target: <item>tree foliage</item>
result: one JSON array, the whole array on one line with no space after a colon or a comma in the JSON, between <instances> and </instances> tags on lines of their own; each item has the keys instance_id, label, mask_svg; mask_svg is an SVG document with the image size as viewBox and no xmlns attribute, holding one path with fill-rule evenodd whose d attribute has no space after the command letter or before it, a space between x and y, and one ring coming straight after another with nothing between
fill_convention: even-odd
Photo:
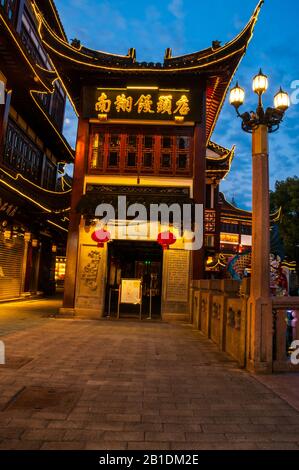
<instances>
[{"instance_id":1,"label":"tree foliage","mask_svg":"<svg viewBox=\"0 0 299 470\"><path fill-rule=\"evenodd\" d=\"M288 178L284 181L277 181L275 187L275 191L271 192L270 198L271 212L278 210L281 206L282 210L282 220L280 226L280 233L283 240L286 256L291 261L297 261L299 264L299 177L294 177L292 178Z\"/></svg>"}]
</instances>

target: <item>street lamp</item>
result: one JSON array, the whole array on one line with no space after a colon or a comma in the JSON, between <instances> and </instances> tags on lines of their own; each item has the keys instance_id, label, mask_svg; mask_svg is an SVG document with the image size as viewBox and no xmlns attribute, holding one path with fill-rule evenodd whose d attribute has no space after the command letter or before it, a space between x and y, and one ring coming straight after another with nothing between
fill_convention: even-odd
<instances>
[{"instance_id":1,"label":"street lamp","mask_svg":"<svg viewBox=\"0 0 299 470\"><path fill-rule=\"evenodd\" d=\"M256 111L245 112L241 114L239 110L245 100L245 90L237 84L230 92L230 103L235 109L238 116L242 121L242 129L246 132L252 134L252 267L250 295L248 307L248 322L247 367L256 372L270 372L272 367L272 303L270 293L270 209L269 186L269 134L278 130L286 112L290 105L290 97L281 88L274 98L274 106L264 109L262 97L267 90L269 85L268 77L261 70L253 79L252 89L258 96L258 105Z\"/></svg>"},{"instance_id":2,"label":"street lamp","mask_svg":"<svg viewBox=\"0 0 299 470\"><path fill-rule=\"evenodd\" d=\"M255 112L254 111L246 112L242 114L239 111L240 106L244 104L245 98L245 90L240 87L238 83L236 85L230 92L230 104L233 105L236 110L237 114L242 120L242 127L245 132L251 133L261 125L265 125L270 133L277 131L286 111L290 105L290 100L289 95L280 88L279 92L274 96L274 108L270 107L264 110L262 99L263 94L267 91L269 84L267 76L263 74L261 70L253 79L253 91L259 96L258 106Z\"/></svg>"}]
</instances>

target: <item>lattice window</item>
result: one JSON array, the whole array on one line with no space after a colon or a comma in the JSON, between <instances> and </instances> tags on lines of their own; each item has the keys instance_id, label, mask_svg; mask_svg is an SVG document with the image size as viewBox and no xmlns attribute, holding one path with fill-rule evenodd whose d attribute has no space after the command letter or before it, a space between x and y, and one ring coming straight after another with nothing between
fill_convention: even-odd
<instances>
[{"instance_id":1,"label":"lattice window","mask_svg":"<svg viewBox=\"0 0 299 470\"><path fill-rule=\"evenodd\" d=\"M46 189L50 189L50 190L54 189L56 181L56 168L54 164L51 161L47 160L46 162L45 169L43 185Z\"/></svg>"},{"instance_id":2,"label":"lattice window","mask_svg":"<svg viewBox=\"0 0 299 470\"><path fill-rule=\"evenodd\" d=\"M7 165L12 168L21 173L29 179L35 182L39 183L41 178L42 158L42 153L26 135L11 121L9 121L6 137L4 160Z\"/></svg>"},{"instance_id":3,"label":"lattice window","mask_svg":"<svg viewBox=\"0 0 299 470\"><path fill-rule=\"evenodd\" d=\"M162 171L165 170L169 170L172 168L173 164L174 146L173 137L167 136L162 136L161 149L161 154L160 167Z\"/></svg>"},{"instance_id":4,"label":"lattice window","mask_svg":"<svg viewBox=\"0 0 299 470\"><path fill-rule=\"evenodd\" d=\"M192 137L185 134L180 136L168 134L151 134L150 130L143 133L141 129L134 129L130 130L118 128L107 128L96 126L91 134L90 147L89 169L101 173L110 172L115 172L119 174L133 173L159 175L191 175L192 167Z\"/></svg>"},{"instance_id":5,"label":"lattice window","mask_svg":"<svg viewBox=\"0 0 299 470\"><path fill-rule=\"evenodd\" d=\"M129 169L136 169L138 164L138 136L136 135L127 135L126 138L126 167Z\"/></svg>"},{"instance_id":6,"label":"lattice window","mask_svg":"<svg viewBox=\"0 0 299 470\"><path fill-rule=\"evenodd\" d=\"M155 138L152 136L147 135L142 137L142 165L143 169L148 170L153 169L154 163L154 146Z\"/></svg>"},{"instance_id":7,"label":"lattice window","mask_svg":"<svg viewBox=\"0 0 299 470\"><path fill-rule=\"evenodd\" d=\"M190 170L190 148L191 138L188 136L181 136L177 138L176 155L176 170L179 172L185 172Z\"/></svg>"},{"instance_id":8,"label":"lattice window","mask_svg":"<svg viewBox=\"0 0 299 470\"><path fill-rule=\"evenodd\" d=\"M216 231L216 212L214 211L205 211L205 232L208 233L215 233Z\"/></svg>"}]
</instances>

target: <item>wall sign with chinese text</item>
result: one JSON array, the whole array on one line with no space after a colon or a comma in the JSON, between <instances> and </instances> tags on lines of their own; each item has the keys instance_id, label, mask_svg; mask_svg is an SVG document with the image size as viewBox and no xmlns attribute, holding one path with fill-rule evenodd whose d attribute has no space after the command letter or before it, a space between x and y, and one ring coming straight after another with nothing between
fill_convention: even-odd
<instances>
[{"instance_id":1,"label":"wall sign with chinese text","mask_svg":"<svg viewBox=\"0 0 299 470\"><path fill-rule=\"evenodd\" d=\"M83 92L83 119L99 119L128 120L132 119L137 120L159 120L184 122L185 121L199 121L200 109L198 100L193 100L190 91L182 89L172 90L153 88L123 88L113 89L90 87L84 87Z\"/></svg>"}]
</instances>

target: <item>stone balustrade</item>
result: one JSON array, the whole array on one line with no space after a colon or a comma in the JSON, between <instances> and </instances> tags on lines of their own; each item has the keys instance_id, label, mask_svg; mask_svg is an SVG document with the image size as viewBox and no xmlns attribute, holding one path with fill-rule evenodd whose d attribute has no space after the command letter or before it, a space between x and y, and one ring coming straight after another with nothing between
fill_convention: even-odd
<instances>
[{"instance_id":1,"label":"stone balustrade","mask_svg":"<svg viewBox=\"0 0 299 470\"><path fill-rule=\"evenodd\" d=\"M250 279L244 279L242 284L236 281L224 280L209 280L195 281L192 286L191 293L191 310L190 315L193 326L218 345L219 349L234 358L242 367L246 367L247 358L246 357L249 324L248 317L248 301L250 293ZM285 297L281 298L273 298L273 371L282 371L299 370L299 366L291 362L294 356L289 348L293 341L299 340L299 297ZM287 310L292 310L292 319L287 319Z\"/></svg>"}]
</instances>

